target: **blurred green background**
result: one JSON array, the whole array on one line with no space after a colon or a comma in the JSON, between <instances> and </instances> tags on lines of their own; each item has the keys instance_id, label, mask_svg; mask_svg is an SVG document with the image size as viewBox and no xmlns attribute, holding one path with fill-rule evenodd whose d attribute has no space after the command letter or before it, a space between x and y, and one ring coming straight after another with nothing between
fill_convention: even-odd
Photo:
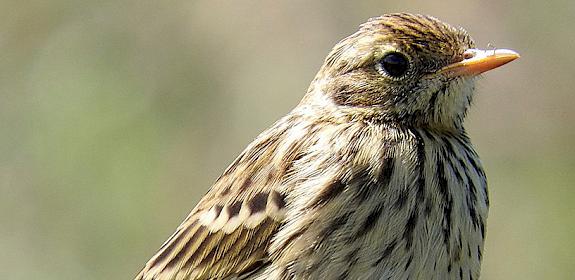
<instances>
[{"instance_id":1,"label":"blurred green background","mask_svg":"<svg viewBox=\"0 0 575 280\"><path fill-rule=\"evenodd\" d=\"M367 1L82 1L54 0L0 1L0 279L131 279L170 234L227 165L259 133L297 104L330 48L368 18L388 12L406 11L433 15L452 24L466 27L481 48L490 43L496 47L516 49L522 56L520 60L488 73L479 83L476 101L466 124L488 172L492 202L482 279L575 279L575 173L575 54L575 1L466 1Z\"/></svg>"}]
</instances>

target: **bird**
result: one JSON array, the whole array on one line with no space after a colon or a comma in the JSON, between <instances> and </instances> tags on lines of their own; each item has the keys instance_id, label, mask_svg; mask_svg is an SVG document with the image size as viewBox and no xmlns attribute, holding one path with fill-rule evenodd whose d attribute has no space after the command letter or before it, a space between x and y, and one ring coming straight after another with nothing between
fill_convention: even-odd
<instances>
[{"instance_id":1,"label":"bird","mask_svg":"<svg viewBox=\"0 0 575 280\"><path fill-rule=\"evenodd\" d=\"M358 31L338 42L328 55L299 104L285 116L259 135L229 166L136 277L137 280L168 279L282 279L479 279L489 205L486 174L464 126L465 117L473 99L475 82L481 74L517 59L520 54L508 49L479 49L464 29L452 26L431 16L405 13L393 13L372 18L360 25Z\"/></svg>"}]
</instances>

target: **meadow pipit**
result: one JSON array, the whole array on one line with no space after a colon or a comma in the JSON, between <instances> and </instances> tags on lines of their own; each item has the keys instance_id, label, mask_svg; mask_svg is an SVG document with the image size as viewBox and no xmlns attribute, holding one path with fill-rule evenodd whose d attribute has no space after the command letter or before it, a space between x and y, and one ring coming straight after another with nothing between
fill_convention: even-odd
<instances>
[{"instance_id":1,"label":"meadow pipit","mask_svg":"<svg viewBox=\"0 0 575 280\"><path fill-rule=\"evenodd\" d=\"M359 31L340 41L330 53L298 106L255 139L227 169L173 234L143 268L136 279L475 279L479 277L489 204L485 174L463 126L465 115L472 101L476 76L518 58L518 53L505 49L477 50L469 35L462 29L450 26L432 17L412 14L391 14L371 19L361 25Z\"/></svg>"}]
</instances>

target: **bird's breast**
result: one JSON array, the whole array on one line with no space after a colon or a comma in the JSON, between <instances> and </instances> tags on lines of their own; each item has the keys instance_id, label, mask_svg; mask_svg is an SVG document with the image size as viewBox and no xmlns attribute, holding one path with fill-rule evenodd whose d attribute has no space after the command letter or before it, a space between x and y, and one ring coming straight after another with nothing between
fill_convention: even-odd
<instances>
[{"instance_id":1,"label":"bird's breast","mask_svg":"<svg viewBox=\"0 0 575 280\"><path fill-rule=\"evenodd\" d=\"M403 129L391 126L372 126L364 124L350 124L341 128L327 128L338 137L325 136L309 148L308 152L295 163L294 184L288 196L286 223L277 234L270 251L281 252L275 255L275 272L277 277L292 276L305 279L328 279L427 279L433 275L441 279L457 278L460 274L467 278L478 279L488 202L485 176L478 158L466 136L441 134L417 129Z\"/></svg>"}]
</instances>

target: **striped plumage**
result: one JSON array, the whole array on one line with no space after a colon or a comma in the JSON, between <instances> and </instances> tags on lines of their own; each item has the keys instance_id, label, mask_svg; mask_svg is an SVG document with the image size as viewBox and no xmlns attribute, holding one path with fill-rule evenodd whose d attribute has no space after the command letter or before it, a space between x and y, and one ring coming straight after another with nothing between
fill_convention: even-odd
<instances>
[{"instance_id":1,"label":"striped plumage","mask_svg":"<svg viewBox=\"0 0 575 280\"><path fill-rule=\"evenodd\" d=\"M451 67L467 59L474 44L466 33L427 16L404 14L393 14L372 19L361 26L359 31L338 43L330 53L301 103L291 112L255 139L229 167L139 274L138 279L478 279L489 203L484 171L463 127L463 119L472 100L474 75L453 74ZM389 52L400 52L410 61L405 75L394 77L387 75L380 63Z\"/></svg>"}]
</instances>

